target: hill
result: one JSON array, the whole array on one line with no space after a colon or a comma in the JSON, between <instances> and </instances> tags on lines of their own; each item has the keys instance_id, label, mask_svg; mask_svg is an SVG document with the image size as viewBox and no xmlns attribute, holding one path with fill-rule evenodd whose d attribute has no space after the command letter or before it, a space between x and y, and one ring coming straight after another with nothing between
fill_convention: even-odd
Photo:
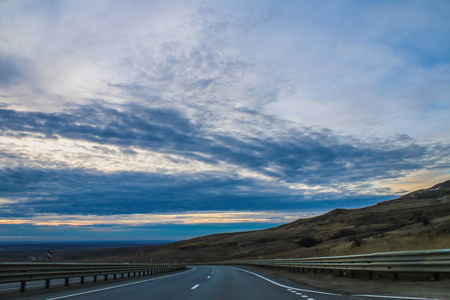
<instances>
[{"instance_id":1,"label":"hill","mask_svg":"<svg viewBox=\"0 0 450 300\"><path fill-rule=\"evenodd\" d=\"M426 189L413 192L396 199L379 203L375 205L358 209L337 209L320 216L298 220L288 224L265 230L210 235L160 246L145 246L84 251L63 255L60 259L76 261L105 262L149 262L150 258L155 262L194 262L244 259L297 257L340 255L389 251L431 249L450 248L450 180Z\"/></svg>"}]
</instances>

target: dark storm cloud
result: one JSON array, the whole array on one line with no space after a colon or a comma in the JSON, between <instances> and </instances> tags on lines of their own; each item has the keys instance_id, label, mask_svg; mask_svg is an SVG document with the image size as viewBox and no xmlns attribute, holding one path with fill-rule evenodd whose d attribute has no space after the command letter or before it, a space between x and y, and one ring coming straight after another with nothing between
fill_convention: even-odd
<instances>
[{"instance_id":1,"label":"dark storm cloud","mask_svg":"<svg viewBox=\"0 0 450 300\"><path fill-rule=\"evenodd\" d=\"M315 185L325 184L329 186L379 179L392 178L404 173L425 168L436 168L449 167L441 159L450 156L450 147L444 144L418 145L404 136L384 141L363 141L347 137L342 137L329 130L315 130L311 128L300 127L295 129L279 128L279 136L255 135L251 137L243 137L211 131L194 124L183 114L173 109L154 109L137 106L130 106L123 110L108 108L97 105L89 105L64 113L43 113L0 110L0 128L5 135L24 136L31 133L38 133L48 138L62 137L77 140L84 140L106 145L115 145L123 147L127 153L134 153L129 147L143 148L170 154L177 154L187 158L205 161L214 164L223 162L265 174L286 182L297 182ZM246 126L237 120L236 126ZM267 117L268 127L271 121Z\"/></svg>"},{"instance_id":2,"label":"dark storm cloud","mask_svg":"<svg viewBox=\"0 0 450 300\"><path fill-rule=\"evenodd\" d=\"M17 132L36 132L44 134L50 137L58 135L67 138L85 140L105 144L113 144L121 146L141 146L156 149L164 147L175 147L174 144L179 144L181 148L188 149L192 143L189 138L190 133L195 134L195 130L187 119L183 118L180 114L172 110L151 109L139 108L126 112L122 112L112 109L108 109L93 105L68 113L51 114L47 113L21 112L10 110L0 110L0 128Z\"/></svg>"},{"instance_id":3,"label":"dark storm cloud","mask_svg":"<svg viewBox=\"0 0 450 300\"><path fill-rule=\"evenodd\" d=\"M164 175L129 172L124 172L109 174L96 173L83 170L48 170L23 168L25 169L3 169L0 173L0 197L14 200L14 203L3 204L0 213L0 217L24 217L43 213L66 214L87 214L102 215L200 211L235 211L307 209L322 209L339 203L339 199L334 199L337 195L332 193L319 196L313 201L307 201L302 195L294 195L286 189L255 180L226 177L221 174L210 173L193 176L179 175ZM351 197L346 199L346 206L351 205L352 201ZM366 200L372 203L380 197L373 197ZM365 201L360 196L357 201L352 199L360 204ZM251 188L250 192L244 188ZM313 203L320 199L319 203Z\"/></svg>"},{"instance_id":4,"label":"dark storm cloud","mask_svg":"<svg viewBox=\"0 0 450 300\"><path fill-rule=\"evenodd\" d=\"M10 206L4 206L4 211L19 215L39 213L82 214L95 214L104 215L125 213L129 214L158 212L200 210L226 210L268 207L278 194L270 191L267 187L259 187L260 192L244 193L239 188L243 186L259 186L256 182L249 180L239 180L235 178L225 178L219 174L204 174L196 176L180 176L125 172L111 174L91 173L80 170L55 170L17 169L13 170L5 169L1 171L1 196L13 199L18 199L26 192L27 199L19 200ZM259 199L263 191L266 195Z\"/></svg>"}]
</instances>

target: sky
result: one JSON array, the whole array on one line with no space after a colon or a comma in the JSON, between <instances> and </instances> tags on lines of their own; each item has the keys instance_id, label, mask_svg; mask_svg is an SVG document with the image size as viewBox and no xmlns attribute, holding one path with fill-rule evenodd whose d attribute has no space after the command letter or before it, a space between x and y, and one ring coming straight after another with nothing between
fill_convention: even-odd
<instances>
[{"instance_id":1,"label":"sky","mask_svg":"<svg viewBox=\"0 0 450 300\"><path fill-rule=\"evenodd\" d=\"M450 178L450 1L325 1L287 0L209 1L31 0L2 0L0 9L0 241L139 240L178 240L213 233L262 229L325 213L336 208L356 208L395 198L408 192L433 186Z\"/></svg>"}]
</instances>

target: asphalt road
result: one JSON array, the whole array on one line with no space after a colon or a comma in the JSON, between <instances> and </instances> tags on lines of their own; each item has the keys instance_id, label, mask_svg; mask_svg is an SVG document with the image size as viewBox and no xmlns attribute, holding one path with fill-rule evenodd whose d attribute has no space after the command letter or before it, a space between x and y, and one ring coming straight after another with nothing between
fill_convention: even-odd
<instances>
[{"instance_id":1,"label":"asphalt road","mask_svg":"<svg viewBox=\"0 0 450 300\"><path fill-rule=\"evenodd\" d=\"M260 300L271 299L324 300L349 299L387 299L382 297L376 297L341 295L314 290L299 286L287 286L253 272L229 266L194 266L181 272L169 273L159 276L150 276L129 280L109 282L108 284L93 284L89 286L79 286L72 289L62 288L35 293L31 291L25 294L12 297L11 299L29 299L38 300L42 299L53 300L62 299L79 300L93 299L91 300L130 299L136 300L143 299L180 299L187 300L191 299L234 300L243 299L247 300L256 299ZM414 299L399 297L396 299Z\"/></svg>"}]
</instances>

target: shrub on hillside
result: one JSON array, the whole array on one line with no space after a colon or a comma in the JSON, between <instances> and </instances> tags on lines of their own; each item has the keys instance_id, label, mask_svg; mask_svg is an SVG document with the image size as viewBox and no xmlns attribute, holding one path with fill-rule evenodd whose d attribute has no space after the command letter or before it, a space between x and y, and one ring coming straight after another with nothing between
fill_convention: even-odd
<instances>
[{"instance_id":1,"label":"shrub on hillside","mask_svg":"<svg viewBox=\"0 0 450 300\"><path fill-rule=\"evenodd\" d=\"M344 237L353 236L361 233L363 231L350 228L344 228L339 231L332 236L331 237L330 239L335 239Z\"/></svg>"},{"instance_id":2,"label":"shrub on hillside","mask_svg":"<svg viewBox=\"0 0 450 300\"><path fill-rule=\"evenodd\" d=\"M308 248L312 247L320 243L322 241L318 240L317 240L311 237L303 237L296 243L303 247Z\"/></svg>"}]
</instances>

